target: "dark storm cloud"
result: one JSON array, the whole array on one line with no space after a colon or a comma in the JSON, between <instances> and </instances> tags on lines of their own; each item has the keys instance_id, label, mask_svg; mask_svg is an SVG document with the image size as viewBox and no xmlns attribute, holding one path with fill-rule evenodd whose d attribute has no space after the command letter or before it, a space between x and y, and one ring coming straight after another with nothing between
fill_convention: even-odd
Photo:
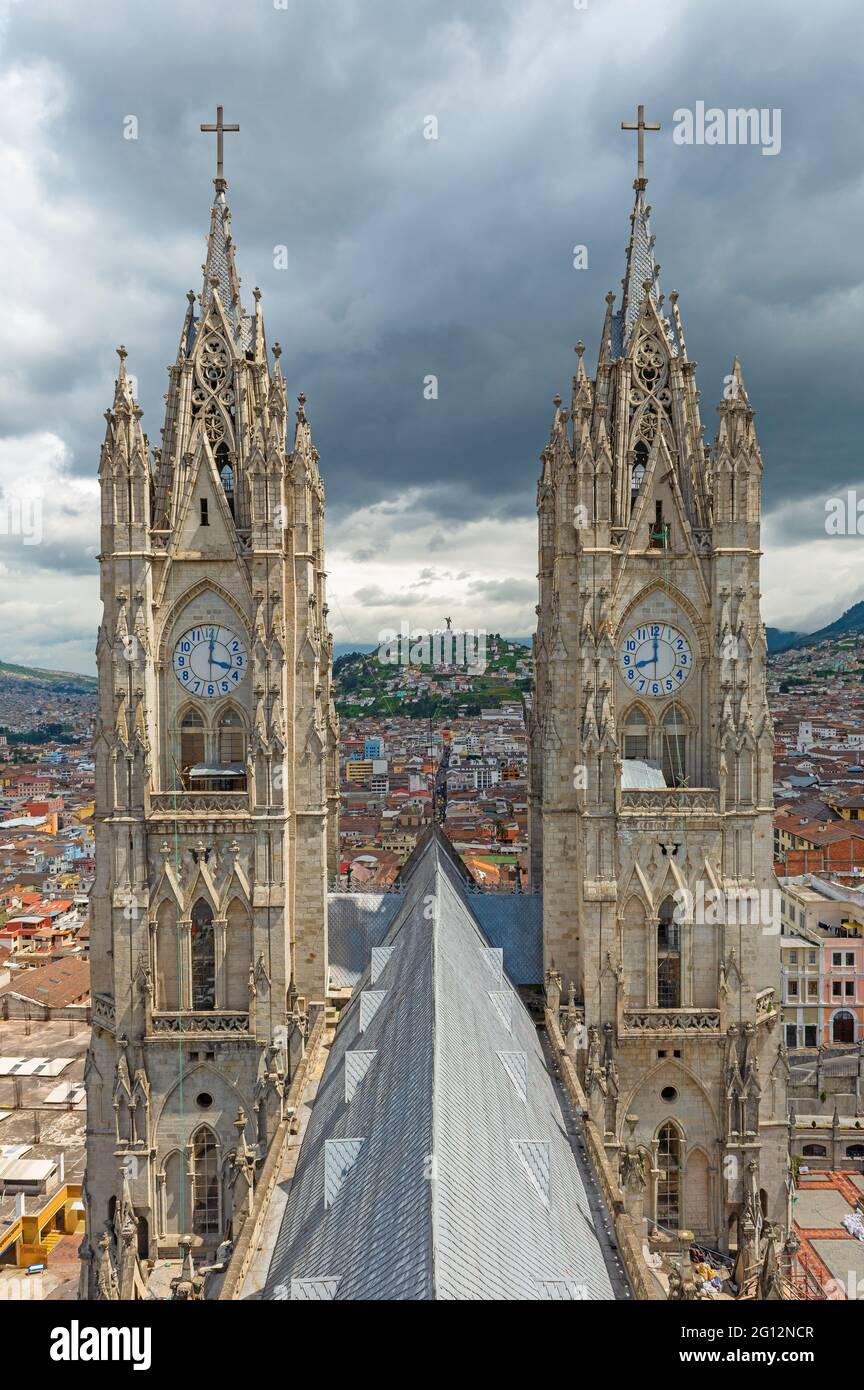
<instances>
[{"instance_id":1,"label":"dark storm cloud","mask_svg":"<svg viewBox=\"0 0 864 1390\"><path fill-rule=\"evenodd\" d=\"M214 158L213 138L197 131L220 100L242 131L226 137L226 162L245 303L261 285L270 342L280 339L291 392L306 390L333 522L372 504L385 508L411 488L437 488L427 550L442 549L448 524L468 517L515 518L533 511L537 468L556 391L567 394L579 336L595 355L607 289L618 291L629 227L636 140L618 129L640 100L664 131L647 137L649 185L663 290L679 289L690 354L697 359L707 435L735 351L740 354L765 457L765 508L861 481L859 414L862 195L859 139L849 95L860 88L860 0L840 0L822 9L800 0L654 0L591 0L583 12L564 0L328 0L288 4L154 0L134 7L35 0L7 9L1 54L6 73L55 73L64 91L44 128L50 154L38 168L45 200L78 225L85 214L95 229L71 260L62 231L47 236L44 324L24 322L14 361L3 362L2 435L49 430L64 440L76 474L94 476L120 340L128 346L150 439L158 444L166 364L174 357L187 288L199 289ZM677 146L671 136L673 111L702 101L720 107L782 108L782 151L771 159L752 147ZM572 247L588 246L588 270L572 269ZM122 139L127 115L139 120L138 140ZM288 247L288 270L273 268L276 245ZM428 115L438 118L438 140L422 138ZM428 377L437 377L437 400L423 397Z\"/></svg>"}]
</instances>

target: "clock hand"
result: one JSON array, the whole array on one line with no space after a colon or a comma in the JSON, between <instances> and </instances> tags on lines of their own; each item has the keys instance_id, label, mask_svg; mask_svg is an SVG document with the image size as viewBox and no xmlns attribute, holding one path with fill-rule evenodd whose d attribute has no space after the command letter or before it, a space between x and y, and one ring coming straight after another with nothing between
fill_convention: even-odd
<instances>
[{"instance_id":1,"label":"clock hand","mask_svg":"<svg viewBox=\"0 0 864 1390\"><path fill-rule=\"evenodd\" d=\"M652 663L652 659L648 659L635 663L637 669L644 667Z\"/></svg>"},{"instance_id":2,"label":"clock hand","mask_svg":"<svg viewBox=\"0 0 864 1390\"><path fill-rule=\"evenodd\" d=\"M216 660L211 661L211 666L216 666L228 670L232 670L232 663L228 662L228 663L222 661Z\"/></svg>"}]
</instances>

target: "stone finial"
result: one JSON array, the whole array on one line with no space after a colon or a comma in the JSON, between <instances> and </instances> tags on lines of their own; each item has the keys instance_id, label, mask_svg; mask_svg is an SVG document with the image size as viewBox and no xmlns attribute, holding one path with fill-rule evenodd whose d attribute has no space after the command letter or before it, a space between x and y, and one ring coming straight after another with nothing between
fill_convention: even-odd
<instances>
[{"instance_id":1,"label":"stone finial","mask_svg":"<svg viewBox=\"0 0 864 1390\"><path fill-rule=\"evenodd\" d=\"M553 960L550 967L546 972L545 985L547 1004L550 1011L556 1016L560 1008L561 993L563 981L561 973L557 971Z\"/></svg>"}]
</instances>

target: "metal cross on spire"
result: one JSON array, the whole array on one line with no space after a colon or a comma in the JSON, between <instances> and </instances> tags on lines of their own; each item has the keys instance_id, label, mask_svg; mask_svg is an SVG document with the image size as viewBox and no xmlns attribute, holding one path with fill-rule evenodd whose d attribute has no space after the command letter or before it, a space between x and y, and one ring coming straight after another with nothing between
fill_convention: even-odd
<instances>
[{"instance_id":1,"label":"metal cross on spire","mask_svg":"<svg viewBox=\"0 0 864 1390\"><path fill-rule=\"evenodd\" d=\"M203 133L217 133L217 172L215 181L217 188L226 184L223 168L224 147L223 138L225 132L239 132L240 128L239 124L225 124L223 118L223 105L217 105L216 124L201 124L200 128Z\"/></svg>"},{"instance_id":2,"label":"metal cross on spire","mask_svg":"<svg viewBox=\"0 0 864 1390\"><path fill-rule=\"evenodd\" d=\"M637 108L637 122L621 122L621 130L638 131L637 152L637 183L640 187L644 187L646 182L644 171L644 131L659 131L661 127L660 123L646 122L644 118L645 109L643 104L639 104Z\"/></svg>"}]
</instances>

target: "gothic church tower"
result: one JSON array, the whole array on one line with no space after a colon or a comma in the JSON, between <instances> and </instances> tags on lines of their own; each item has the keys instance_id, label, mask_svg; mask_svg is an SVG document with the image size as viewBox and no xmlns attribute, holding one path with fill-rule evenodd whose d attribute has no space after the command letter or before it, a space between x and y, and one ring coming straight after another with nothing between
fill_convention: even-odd
<instances>
[{"instance_id":1,"label":"gothic church tower","mask_svg":"<svg viewBox=\"0 0 864 1390\"><path fill-rule=\"evenodd\" d=\"M176 1254L181 1236L190 1236L204 1255L238 1233L260 1163L280 1118L293 1065L302 1050L308 1012L327 995L327 879L334 873L338 826L338 734L331 698L323 542L324 493L302 394L291 448L287 448L288 406L278 343L268 352L259 290L249 311L242 306L221 155L223 121L218 111L219 154L202 292L190 293L175 362L170 368L162 448L149 451L123 350L99 468L102 504L100 571L103 612L97 647L100 696L97 731L96 880L92 897L93 1034L87 1069L86 1269L81 1283L91 1297L119 1283L120 1296L134 1296L147 1258Z\"/></svg>"},{"instance_id":2,"label":"gothic church tower","mask_svg":"<svg viewBox=\"0 0 864 1390\"><path fill-rule=\"evenodd\" d=\"M557 401L538 489L540 602L535 647L536 698L531 720L530 838L533 881L543 889L545 963L549 993L570 992L566 1019L593 1115L614 1158L631 1130L649 1176L639 1203L653 1226L692 1231L708 1243L743 1250L749 1264L758 1259L766 1235L786 1222L786 1059L779 1028L779 913L773 918L772 827L772 728L766 698L766 643L759 605L761 459L753 415L737 358L725 385L714 448L705 446L694 362L689 358L677 293L661 295L641 159L643 119L639 112L640 161L621 301L609 293L595 379L587 375L580 343L570 406Z\"/></svg>"}]
</instances>

